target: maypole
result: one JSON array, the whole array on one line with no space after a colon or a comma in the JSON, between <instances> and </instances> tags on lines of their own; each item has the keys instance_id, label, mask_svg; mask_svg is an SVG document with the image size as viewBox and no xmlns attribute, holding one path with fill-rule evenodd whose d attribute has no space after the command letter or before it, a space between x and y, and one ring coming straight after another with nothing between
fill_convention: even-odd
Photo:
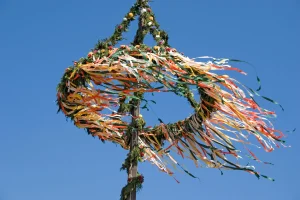
<instances>
[{"instance_id":1,"label":"maypole","mask_svg":"<svg viewBox=\"0 0 300 200\"><path fill-rule=\"evenodd\" d=\"M143 175L138 173L138 162L148 161L154 165L161 171L175 178L173 171L169 168L169 164L177 166L191 177L197 178L181 165L172 155L176 154L193 161L196 166L202 166L224 170L233 170L244 171L259 177L272 179L256 171L254 167L237 161L243 155L257 162L269 164L258 159L250 149L251 140L255 139L263 148L266 152L270 152L280 145L284 146L283 133L275 129L269 119L276 116L275 112L267 110L259 106L255 98L260 97L275 104L281 105L267 97L261 95L256 91L244 85L225 74L218 74L228 71L235 71L242 74L247 74L241 70L229 65L240 60L220 59L209 57L200 57L196 59L190 59L168 44L168 36L166 32L161 30L154 14L148 4L148 0L137 0L110 37L98 42L93 50L71 66L67 68L57 88L57 102L59 109L80 128L84 128L92 137L97 137L102 141L108 141L118 144L124 149L130 151L120 169L127 171L128 177L127 183L121 191L121 200L136 200L136 192L141 189L144 179ZM195 112L191 116L173 123L166 123L158 117L159 124L153 127L145 127L146 123L140 113L141 102L145 103L142 108L148 109L147 105L156 101L145 99L144 93L171 92L186 99ZM130 23L139 16L138 28L132 44L116 46L123 38L122 34L128 30ZM145 37L149 32L157 43L154 47L150 47L143 43ZM234 145L239 142L245 147L243 152ZM195 99L195 92L199 95L201 99ZM131 123L125 120L131 116Z\"/></svg>"},{"instance_id":2,"label":"maypole","mask_svg":"<svg viewBox=\"0 0 300 200\"><path fill-rule=\"evenodd\" d=\"M130 153L132 153L135 148L138 148L138 133L139 135L138 127L134 124L138 124L137 123L136 119L139 118L140 114L140 98L137 99L133 101L132 102L131 112L132 118L132 125L133 125L135 129L133 130L131 134L130 147ZM145 24L144 20L140 14L139 19L138 28L133 44L134 46L142 44L145 36ZM136 177L137 175L138 162L136 159L131 162L129 170L128 175L129 180ZM136 188L134 187L130 193L128 200L136 200ZM148 2L144 0L138 0L138 3L141 10L141 8L143 3L147 3ZM140 93L134 93L134 96L138 97Z\"/></svg>"}]
</instances>

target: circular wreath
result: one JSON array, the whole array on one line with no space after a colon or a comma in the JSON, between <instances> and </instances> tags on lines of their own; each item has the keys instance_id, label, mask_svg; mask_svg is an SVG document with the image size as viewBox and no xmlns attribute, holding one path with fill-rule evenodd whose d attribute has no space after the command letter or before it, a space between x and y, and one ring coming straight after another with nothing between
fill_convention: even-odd
<instances>
[{"instance_id":1,"label":"circular wreath","mask_svg":"<svg viewBox=\"0 0 300 200\"><path fill-rule=\"evenodd\" d=\"M199 160L208 167L228 169L242 170L259 175L252 167L240 165L229 160L230 156L239 158L241 153L234 147L234 142L245 144L250 144L248 140L249 135L253 135L266 151L272 151L274 144L282 143L280 138L284 135L279 131L275 130L268 118L276 113L260 108L253 98L257 93L241 84L234 79L226 75L219 75L212 72L219 70L234 70L244 74L244 72L229 65L229 59L218 59L206 57L190 59L169 46L167 34L160 29L151 10L146 4L142 5L144 10L140 9L141 5L136 4L131 9L121 24L117 26L114 34L109 38L98 43L95 48L85 57L76 62L71 67L67 68L57 89L57 102L60 110L68 117L72 119L77 127L85 128L90 135L98 137L103 141L110 141L118 144L129 150L129 137L132 130L137 129L139 133L138 144L143 150L142 159L152 162L161 170L171 175L171 170L167 167L165 158L178 165L177 161L172 157L171 152L173 150L183 157L191 158L197 166ZM157 126L144 128L145 122L140 114L137 118L134 125L127 123L125 118L131 115L130 112L134 106L139 106L136 102L145 101L143 93L169 92L185 97L194 110L194 114L175 123L165 123L161 120ZM137 44L149 31L157 42L157 46L149 47L143 44L115 46L118 41L122 39L121 34L128 28L129 24L138 13L143 19L145 30L138 30L136 40L133 44ZM196 87L200 96L198 100L194 98L192 87ZM249 151L254 160L258 160L250 150Z\"/></svg>"}]
</instances>

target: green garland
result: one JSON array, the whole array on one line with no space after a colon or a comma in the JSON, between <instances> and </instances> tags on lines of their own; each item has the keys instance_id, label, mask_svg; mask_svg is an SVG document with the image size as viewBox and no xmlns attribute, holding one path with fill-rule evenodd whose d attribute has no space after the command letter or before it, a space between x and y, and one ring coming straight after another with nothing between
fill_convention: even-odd
<instances>
[{"instance_id":1,"label":"green garland","mask_svg":"<svg viewBox=\"0 0 300 200\"><path fill-rule=\"evenodd\" d=\"M119 169L122 170L127 170L128 173L129 166L130 168L131 163L136 162L141 162L145 152L144 151L144 150L138 147L135 147L132 151L128 153L127 157L122 165L123 166Z\"/></svg>"},{"instance_id":2,"label":"green garland","mask_svg":"<svg viewBox=\"0 0 300 200\"><path fill-rule=\"evenodd\" d=\"M143 24L140 25L144 28L142 29L138 29L133 44L141 44L145 36L148 32L152 35L158 46L168 46L168 34L164 31L159 28L160 27L156 19L155 15L148 4L148 0L146 1L139 1L134 4L129 11L125 16L120 24L115 27L115 30L111 37L98 42L93 50L96 51L100 50L103 55L108 55L109 49L116 45L120 41L123 39L122 34L125 32L127 32L131 22L134 21L136 16L139 15L143 20Z\"/></svg>"},{"instance_id":3,"label":"green garland","mask_svg":"<svg viewBox=\"0 0 300 200\"><path fill-rule=\"evenodd\" d=\"M132 177L128 178L128 181L126 185L122 188L121 195L121 200L126 200L130 194L134 190L138 191L142 189L142 184L144 180L144 177L138 173L136 177ZM144 153L143 149L140 149L136 144L131 150L128 154L127 157L122 165L121 170L126 170L129 175L129 170L132 165L140 161L141 162L144 155ZM146 123L141 114L137 118L133 118L132 123L128 126L126 134L124 134L125 140L128 145L129 145L131 140L133 131L137 131L138 132L142 131ZM138 107L141 100L142 98L143 100L143 92L134 92L134 97L130 100L128 104L125 103L126 99L126 97L123 98L120 103L121 104L119 110L120 112L133 111L137 105Z\"/></svg>"},{"instance_id":4,"label":"green garland","mask_svg":"<svg viewBox=\"0 0 300 200\"><path fill-rule=\"evenodd\" d=\"M128 200L128 198L130 194L135 188L138 193L142 188L142 184L144 181L144 176L140 174L137 174L139 175L133 178L128 178L128 182L127 185L124 186L121 191L120 200Z\"/></svg>"},{"instance_id":5,"label":"green garland","mask_svg":"<svg viewBox=\"0 0 300 200\"><path fill-rule=\"evenodd\" d=\"M142 184L144 181L144 177L138 173L136 177L132 177L128 178L127 184L122 188L121 192L121 196L120 200L127 200L128 196L129 196L131 191L136 190L137 192L141 190L142 188ZM121 167L120 170L126 170L128 174L130 168L132 164L133 163L137 162L141 162L144 155L145 151L137 146L136 146L128 153L127 157Z\"/></svg>"}]
</instances>

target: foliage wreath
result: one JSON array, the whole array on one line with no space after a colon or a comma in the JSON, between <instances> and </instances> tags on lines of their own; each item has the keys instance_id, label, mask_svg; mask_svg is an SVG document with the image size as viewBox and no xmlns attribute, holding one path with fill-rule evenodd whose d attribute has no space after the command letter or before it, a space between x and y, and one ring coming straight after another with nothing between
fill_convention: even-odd
<instances>
[{"instance_id":1,"label":"foliage wreath","mask_svg":"<svg viewBox=\"0 0 300 200\"><path fill-rule=\"evenodd\" d=\"M267 152L273 151L273 145L283 144L281 131L275 130L268 118L275 115L275 113L262 108L257 104L253 97L258 93L226 75L219 75L212 72L218 70L234 70L243 74L244 72L229 65L230 60L205 57L190 59L169 46L167 33L159 29L159 26L152 11L146 1L138 1L130 10L121 23L110 38L98 42L95 48L72 66L67 68L57 88L57 102L59 109L68 117L72 119L77 127L85 128L90 135L98 137L103 141L109 141L119 144L125 149L129 149L129 136L133 129L137 129L139 133L138 143L140 151L144 152L138 155L140 160L149 161L157 166L161 170L171 175L173 174L166 164L166 158L177 165L181 166L171 154L172 149L183 157L187 157L193 160L197 166L199 159L205 166L222 169L243 170L262 177L269 178L255 171L254 166L245 166L232 162L229 157L241 158L239 150L234 146L234 141L245 145L251 143L247 140L250 135L254 136ZM129 124L123 119L130 115L130 110L136 105L134 101L149 101L143 98L143 93L154 93L156 92L172 92L177 95L185 97L194 110L194 114L175 123L165 123L160 119L160 125L145 128L145 122L141 115L135 120L135 124ZM122 33L128 29L130 23L138 14L142 18L140 26L144 28L138 30L133 44L115 47L118 41L122 40ZM158 46L149 47L141 42L148 32L152 35ZM195 87L201 97L198 102L194 97ZM253 159L259 161L257 157L245 146ZM185 172L194 177L186 169L182 168ZM268 100L277 103L266 97L262 97Z\"/></svg>"}]
</instances>

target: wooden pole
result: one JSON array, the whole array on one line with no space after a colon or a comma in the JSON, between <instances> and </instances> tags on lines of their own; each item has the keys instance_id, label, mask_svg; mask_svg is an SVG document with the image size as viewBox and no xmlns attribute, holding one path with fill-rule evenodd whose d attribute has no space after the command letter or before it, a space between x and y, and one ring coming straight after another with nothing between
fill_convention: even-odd
<instances>
[{"instance_id":1,"label":"wooden pole","mask_svg":"<svg viewBox=\"0 0 300 200\"><path fill-rule=\"evenodd\" d=\"M139 19L139 26L136 35L134 39L133 45L137 45L142 44L145 36L144 29L144 19L143 19L140 14ZM140 100L136 100L132 101L134 102L131 109L132 120L132 124L137 124L135 123L134 123L137 118L139 118L140 112ZM130 147L130 152L136 147L138 146L138 127L134 127L134 128L131 134ZM131 163L129 170L128 171L128 178L133 178L137 176L137 172L138 162L139 161L135 160ZM136 200L136 187L130 194L128 200ZM139 4L142 5L143 0L138 0ZM134 95L137 96L138 96L136 92Z\"/></svg>"},{"instance_id":2,"label":"wooden pole","mask_svg":"<svg viewBox=\"0 0 300 200\"><path fill-rule=\"evenodd\" d=\"M131 134L130 153L137 145L138 147L138 130L134 128ZM133 178L137 176L137 170L138 164L137 160L134 160L131 164L128 173L128 178ZM140 102L138 99L136 102L135 100L135 105L133 106L131 111L132 117L132 121L134 121L138 116L139 118L140 110ZM130 193L129 198L129 200L136 200L136 189L135 189Z\"/></svg>"}]
</instances>

